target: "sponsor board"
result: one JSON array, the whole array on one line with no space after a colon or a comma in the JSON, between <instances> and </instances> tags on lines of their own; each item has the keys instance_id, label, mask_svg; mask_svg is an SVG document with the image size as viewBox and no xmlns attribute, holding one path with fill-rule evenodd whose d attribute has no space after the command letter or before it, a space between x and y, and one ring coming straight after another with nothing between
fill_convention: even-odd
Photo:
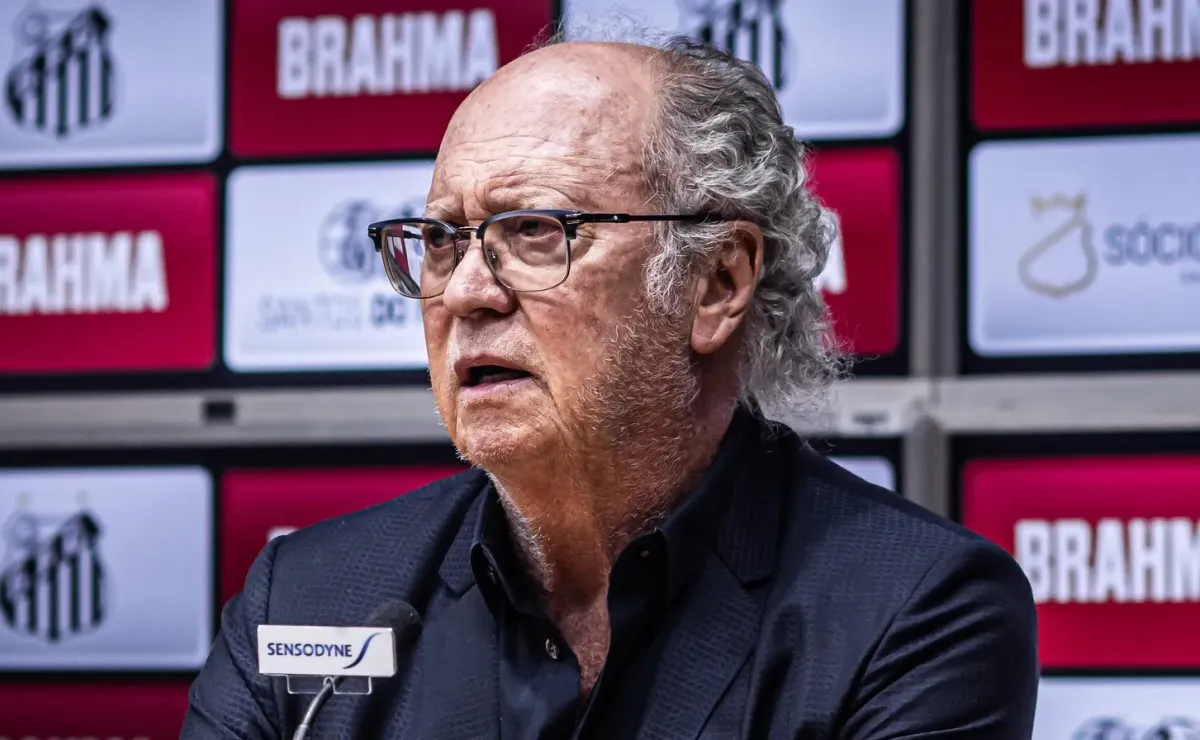
<instances>
[{"instance_id":1,"label":"sponsor board","mask_svg":"<svg viewBox=\"0 0 1200 740\"><path fill-rule=\"evenodd\" d=\"M121 468L29 469L0 471L0 531L3 553L0 563L0 670L193 670L203 664L212 641L211 562L212 486L206 470L190 468Z\"/></svg>"},{"instance_id":2,"label":"sponsor board","mask_svg":"<svg viewBox=\"0 0 1200 740\"><path fill-rule=\"evenodd\" d=\"M215 184L212 175L201 173L56 178L22 178L0 181L0 341L0 372L13 373L205 369L212 363L215 341Z\"/></svg>"},{"instance_id":3,"label":"sponsor board","mask_svg":"<svg viewBox=\"0 0 1200 740\"><path fill-rule=\"evenodd\" d=\"M177 740L188 707L188 683L56 683L6 683L0 694L0 740L59 740L91 738L109 740Z\"/></svg>"},{"instance_id":4,"label":"sponsor board","mask_svg":"<svg viewBox=\"0 0 1200 740\"><path fill-rule=\"evenodd\" d=\"M243 168L233 171L228 186L226 261L225 362L237 372L269 371L425 368L427 360L419 302L400 296L388 283L381 258L367 235L367 224L381 219L423 215L432 173L432 162L412 162Z\"/></svg>"},{"instance_id":5,"label":"sponsor board","mask_svg":"<svg viewBox=\"0 0 1200 740\"><path fill-rule=\"evenodd\" d=\"M969 345L981 356L1118 354L1200 351L1200 314L1190 308L1200 303L1200 201L1186 184L1200 165L1200 136L1125 137L1071 141L1025 141L981 144L971 152L969 170Z\"/></svg>"},{"instance_id":6,"label":"sponsor board","mask_svg":"<svg viewBox=\"0 0 1200 740\"><path fill-rule=\"evenodd\" d=\"M1006 130L1200 122L1200 96L1191 93L1200 85L1200 3L1195 0L974 0L971 37L973 114L976 127L985 130Z\"/></svg>"},{"instance_id":7,"label":"sponsor board","mask_svg":"<svg viewBox=\"0 0 1200 740\"><path fill-rule=\"evenodd\" d=\"M858 355L881 355L891 353L897 348L900 332L900 169L897 154L891 149L869 148L817 152L811 156L811 185L835 221L835 238L828 263L817 281L829 305L837 337L849 350Z\"/></svg>"},{"instance_id":8,"label":"sponsor board","mask_svg":"<svg viewBox=\"0 0 1200 740\"><path fill-rule=\"evenodd\" d=\"M849 455L845 456L830 456L830 460L866 481L875 485L895 491L896 490L895 469L892 463L888 458L880 456L866 456Z\"/></svg>"},{"instance_id":9,"label":"sponsor board","mask_svg":"<svg viewBox=\"0 0 1200 740\"><path fill-rule=\"evenodd\" d=\"M223 53L221 37L223 5L219 0L197 0L176 4L137 0L16 0L0 5L0 70L4 92L0 100L0 168L208 161L220 150Z\"/></svg>"},{"instance_id":10,"label":"sponsor board","mask_svg":"<svg viewBox=\"0 0 1200 740\"><path fill-rule=\"evenodd\" d=\"M1200 456L1154 456L993 459L969 461L962 472L962 523L1011 552L1028 577L1038 609L1040 658L1044 667L1099 668L1171 668L1200 666L1200 643L1192 638L1200 610Z\"/></svg>"},{"instance_id":11,"label":"sponsor board","mask_svg":"<svg viewBox=\"0 0 1200 740\"><path fill-rule=\"evenodd\" d=\"M465 466L435 466L362 469L314 469L236 470L227 472L221 479L221 603L242 590L245 577L253 561L270 539L316 523L385 502L407 492L463 471Z\"/></svg>"},{"instance_id":12,"label":"sponsor board","mask_svg":"<svg viewBox=\"0 0 1200 740\"><path fill-rule=\"evenodd\" d=\"M550 3L519 0L483 0L470 4L383 0L262 0L234 4L232 31L231 148L238 156L260 156L387 152L434 152L454 111L470 90L501 66L517 57L550 23Z\"/></svg>"},{"instance_id":13,"label":"sponsor board","mask_svg":"<svg viewBox=\"0 0 1200 740\"><path fill-rule=\"evenodd\" d=\"M1195 740L1200 737L1200 678L1042 678L1040 683L1033 733L1034 740Z\"/></svg>"},{"instance_id":14,"label":"sponsor board","mask_svg":"<svg viewBox=\"0 0 1200 740\"><path fill-rule=\"evenodd\" d=\"M905 3L899 0L667 0L563 0L564 14L568 29L581 34L609 29L616 13L641 25L698 38L757 64L774 87L787 123L803 138L825 139L891 136L901 128L904 119Z\"/></svg>"}]
</instances>

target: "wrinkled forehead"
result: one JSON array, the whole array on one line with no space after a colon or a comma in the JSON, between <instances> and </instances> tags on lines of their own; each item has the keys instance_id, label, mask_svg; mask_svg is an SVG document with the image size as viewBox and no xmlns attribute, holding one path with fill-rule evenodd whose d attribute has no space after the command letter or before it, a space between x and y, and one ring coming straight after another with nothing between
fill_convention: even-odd
<instances>
[{"instance_id":1,"label":"wrinkled forehead","mask_svg":"<svg viewBox=\"0 0 1200 740\"><path fill-rule=\"evenodd\" d=\"M629 208L644 200L641 185L641 149L653 111L648 80L638 78L643 70L616 65L607 69L590 56L545 54L543 58L521 59L474 91L454 115L439 151L430 198L431 210L468 212L531 207L556 207L588 209Z\"/></svg>"}]
</instances>

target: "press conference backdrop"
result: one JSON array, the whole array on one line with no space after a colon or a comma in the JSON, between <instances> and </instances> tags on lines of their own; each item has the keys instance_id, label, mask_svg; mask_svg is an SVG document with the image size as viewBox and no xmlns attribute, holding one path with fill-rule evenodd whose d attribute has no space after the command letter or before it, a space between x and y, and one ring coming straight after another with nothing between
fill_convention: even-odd
<instances>
[{"instance_id":1,"label":"press conference backdrop","mask_svg":"<svg viewBox=\"0 0 1200 740\"><path fill-rule=\"evenodd\" d=\"M613 17L610 0L44 0L6 0L0 14L0 393L425 385L418 307L390 291L364 233L367 222L420 210L443 127L468 90L561 19L573 28ZM1200 75L1200 4L1193 0L968 0L956 33L961 71L951 143L959 172L959 370L966 375L1200 367L1200 198ZM0 451L0 737L173 737L223 604L269 537L388 499L459 468L448 446L344 446ZM1038 596L1045 672L1036 737L1186 736L1200 719L1200 656L1189 650L1200 588L1198 447L1187 436L1143 435L1031 438L974 437L953 442L954 515L1015 554ZM812 183L839 229L829 264L820 279L841 342L858 357L857 375L902 377L909 371L909 274L937 267L912 261L912 89L943 82L913 77L913 4L902 0L644 0L625 12L661 29L693 34L757 62L775 87L789 123L814 145ZM836 440L824 450L866 478L899 490L903 444L877 440Z\"/></svg>"}]
</instances>

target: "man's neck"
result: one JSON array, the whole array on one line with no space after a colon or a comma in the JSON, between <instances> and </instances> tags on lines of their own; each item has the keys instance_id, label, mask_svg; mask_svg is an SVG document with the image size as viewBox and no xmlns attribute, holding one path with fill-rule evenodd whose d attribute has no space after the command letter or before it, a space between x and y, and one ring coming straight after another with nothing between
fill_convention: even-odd
<instances>
[{"instance_id":1,"label":"man's neck","mask_svg":"<svg viewBox=\"0 0 1200 740\"><path fill-rule=\"evenodd\" d=\"M697 484L714 457L732 417L732 409L720 418L699 420L688 426L688 433L674 435L671 439L643 440L623 448L640 454L624 454L603 461L596 455L555 456L559 460L580 461L576 466L558 465L553 473L537 480L496 481L519 556L543 594L547 617L556 625L578 660L583 695L591 690L606 662L611 638L607 599L610 576L615 559L634 538L654 527Z\"/></svg>"},{"instance_id":2,"label":"man's neck","mask_svg":"<svg viewBox=\"0 0 1200 740\"><path fill-rule=\"evenodd\" d=\"M549 616L556 622L571 615L604 607L613 562L631 540L655 526L698 482L713 459L733 415L732 407L696 420L670 439L624 441L621 454L605 458L597 454L553 456L559 463L534 479L496 480L518 551L546 598Z\"/></svg>"}]
</instances>

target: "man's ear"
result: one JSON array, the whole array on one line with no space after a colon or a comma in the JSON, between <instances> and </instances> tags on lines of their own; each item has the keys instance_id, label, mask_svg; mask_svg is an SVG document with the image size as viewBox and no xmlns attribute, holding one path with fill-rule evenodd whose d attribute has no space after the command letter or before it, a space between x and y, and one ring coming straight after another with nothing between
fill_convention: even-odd
<instances>
[{"instance_id":1,"label":"man's ear","mask_svg":"<svg viewBox=\"0 0 1200 740\"><path fill-rule=\"evenodd\" d=\"M748 221L732 222L729 238L714 259L699 276L695 286L691 340L692 349L699 354L710 355L726 345L743 321L752 300L762 268L764 253L764 238L760 227Z\"/></svg>"}]
</instances>

